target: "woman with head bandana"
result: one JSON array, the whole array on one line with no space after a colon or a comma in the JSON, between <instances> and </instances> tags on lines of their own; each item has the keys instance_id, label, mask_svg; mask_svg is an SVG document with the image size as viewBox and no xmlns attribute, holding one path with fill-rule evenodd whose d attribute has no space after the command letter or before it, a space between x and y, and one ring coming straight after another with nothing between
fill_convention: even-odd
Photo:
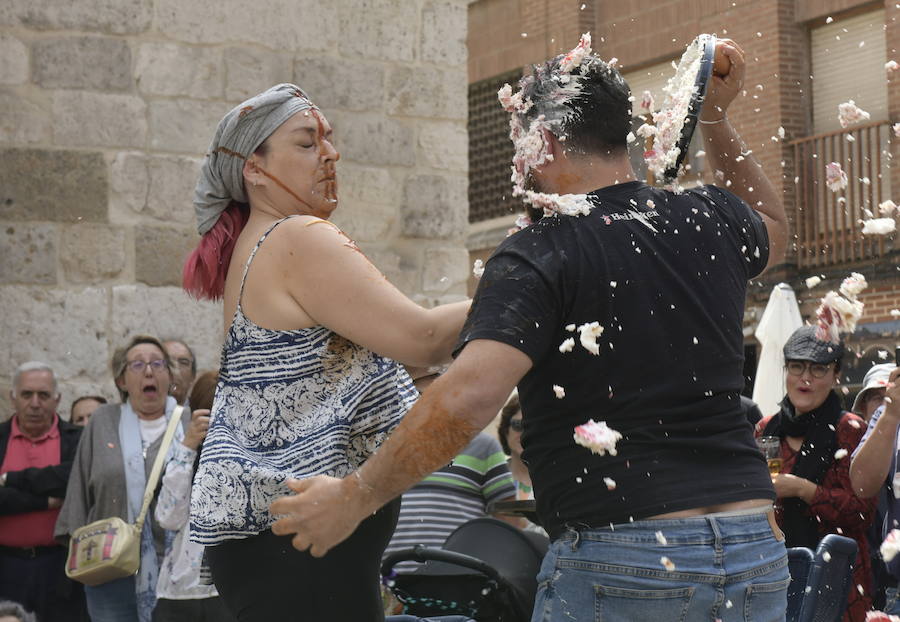
<instances>
[{"instance_id":1,"label":"woman with head bandana","mask_svg":"<svg viewBox=\"0 0 900 622\"><path fill-rule=\"evenodd\" d=\"M290 491L285 481L323 474L342 477L352 472L375 451L418 396L403 365L428 366L447 361L465 317L468 301L427 309L417 306L388 282L345 234L327 220L337 206L335 165L339 158L328 121L297 85L280 84L234 108L220 121L195 191L195 206L202 240L185 264L184 287L199 298L223 299L226 329L218 387L191 498L191 539L205 545L213 579L222 598L239 620L377 620L381 618L378 564L398 516L399 500L390 502L364 522L345 543L319 558L292 548L290 538L272 535L269 503Z\"/></svg>"}]
</instances>

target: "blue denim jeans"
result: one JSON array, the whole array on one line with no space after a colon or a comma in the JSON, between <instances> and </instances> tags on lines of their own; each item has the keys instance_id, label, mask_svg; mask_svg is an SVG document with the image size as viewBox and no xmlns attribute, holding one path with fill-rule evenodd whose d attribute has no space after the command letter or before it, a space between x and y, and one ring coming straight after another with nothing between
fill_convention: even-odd
<instances>
[{"instance_id":1,"label":"blue denim jeans","mask_svg":"<svg viewBox=\"0 0 900 622\"><path fill-rule=\"evenodd\" d=\"M784 622L787 603L787 588L790 581L785 544L776 538L766 514L760 512L735 516L711 515L674 520L647 520L605 528L567 532L552 543L538 575L538 589L532 622L628 622L640 620L655 622L745 622Z\"/></svg>"},{"instance_id":2,"label":"blue denim jeans","mask_svg":"<svg viewBox=\"0 0 900 622\"><path fill-rule=\"evenodd\" d=\"M94 586L85 586L85 594L87 602L88 611L92 622L139 622L135 589L135 578L131 576Z\"/></svg>"},{"instance_id":3,"label":"blue denim jeans","mask_svg":"<svg viewBox=\"0 0 900 622\"><path fill-rule=\"evenodd\" d=\"M894 615L900 615L900 590L896 587L888 587L885 591L885 603L883 611L884 613Z\"/></svg>"}]
</instances>

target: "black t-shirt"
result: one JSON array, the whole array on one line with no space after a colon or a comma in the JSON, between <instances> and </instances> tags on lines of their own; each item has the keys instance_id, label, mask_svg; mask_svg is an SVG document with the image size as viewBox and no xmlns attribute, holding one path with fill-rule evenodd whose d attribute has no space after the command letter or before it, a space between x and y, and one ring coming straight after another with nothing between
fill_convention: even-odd
<instances>
[{"instance_id":1,"label":"black t-shirt","mask_svg":"<svg viewBox=\"0 0 900 622\"><path fill-rule=\"evenodd\" d=\"M734 194L710 185L675 194L636 181L600 189L588 195L595 206L589 216L545 218L503 241L487 263L456 351L472 340L487 339L511 345L529 356L533 365L518 387L525 425L523 457L530 469L541 523L555 536L569 523L598 527L685 509L749 499L775 497L768 472L741 406L743 355L742 321L747 280L763 271L768 259L768 238L762 218ZM622 434L617 456L599 456L573 442L574 427L591 419L603 421ZM597 321L603 328L598 356L580 345L579 334L565 328ZM574 350L563 354L558 347L570 336L575 340ZM562 386L566 395L558 400L552 385ZM616 482L612 491L605 477Z\"/></svg>"}]
</instances>

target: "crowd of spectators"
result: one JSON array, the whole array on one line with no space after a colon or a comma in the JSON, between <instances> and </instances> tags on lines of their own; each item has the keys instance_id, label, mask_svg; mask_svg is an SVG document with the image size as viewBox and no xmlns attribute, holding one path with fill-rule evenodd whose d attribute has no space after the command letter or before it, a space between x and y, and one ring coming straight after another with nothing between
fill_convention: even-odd
<instances>
[{"instance_id":1,"label":"crowd of spectators","mask_svg":"<svg viewBox=\"0 0 900 622\"><path fill-rule=\"evenodd\" d=\"M72 402L68 422L58 414L61 397L52 367L40 362L25 362L15 370L11 394L14 416L0 425L0 617L25 621L128 621L233 620L220 599L205 567L203 547L188 540L190 490L206 431L218 377L217 369L198 373L194 354L184 342L137 335L116 351L110 368L121 400L110 404L102 395L81 396ZM757 436L774 436L780 439L781 467L772 477L777 494L776 518L789 546L815 547L824 535L834 532L857 540L859 549L845 621L863 620L873 606L897 614L899 565L884 564L877 547L898 521L897 444L900 416L889 408L897 398L895 365L877 364L868 371L849 411L844 409L838 388L844 348L818 341L811 326L798 329L785 346L786 393L779 412L768 414L755 424ZM470 519L491 515L497 501L534 501L528 468L522 457L522 412L515 392L498 415L497 438L481 433L455 460L404 494L398 526L387 552L416 544L438 547L452 531ZM156 456L166 423L178 404L187 405L143 536L142 563L138 575L90 588L65 577L66 539L75 529L96 519L115 515L132 522L143 490L144 475ZM493 515L540 534L541 528L517 512ZM426 375L415 382L421 392L436 375ZM133 434L140 442L129 442L123 435ZM399 565L400 573L415 569Z\"/></svg>"}]
</instances>

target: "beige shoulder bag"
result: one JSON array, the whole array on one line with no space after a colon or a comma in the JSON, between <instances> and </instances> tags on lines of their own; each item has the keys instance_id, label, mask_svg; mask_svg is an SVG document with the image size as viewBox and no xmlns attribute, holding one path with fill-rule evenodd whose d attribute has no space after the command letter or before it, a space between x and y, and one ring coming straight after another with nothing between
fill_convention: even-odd
<instances>
[{"instance_id":1,"label":"beige shoulder bag","mask_svg":"<svg viewBox=\"0 0 900 622\"><path fill-rule=\"evenodd\" d=\"M118 517L98 520L76 529L70 537L66 573L70 579L92 586L133 575L139 570L141 531L170 445L181 418L183 407L178 405L173 412L147 482L141 510L134 524L130 524Z\"/></svg>"}]
</instances>

